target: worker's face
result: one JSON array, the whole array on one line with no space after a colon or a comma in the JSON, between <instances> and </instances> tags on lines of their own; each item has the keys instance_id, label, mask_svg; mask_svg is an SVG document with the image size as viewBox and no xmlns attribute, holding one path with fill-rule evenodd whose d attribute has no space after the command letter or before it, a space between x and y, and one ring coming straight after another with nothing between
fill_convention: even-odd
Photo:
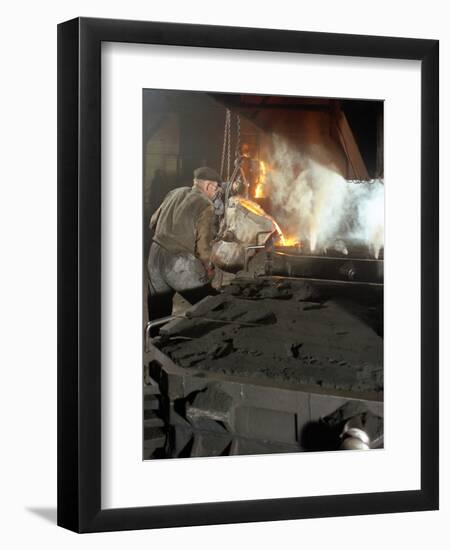
<instances>
[{"instance_id":1,"label":"worker's face","mask_svg":"<svg viewBox=\"0 0 450 550\"><path fill-rule=\"evenodd\" d=\"M207 180L209 181L205 181L205 191L207 195L211 200L215 200L218 196L220 192L220 187L218 183L218 182Z\"/></svg>"}]
</instances>

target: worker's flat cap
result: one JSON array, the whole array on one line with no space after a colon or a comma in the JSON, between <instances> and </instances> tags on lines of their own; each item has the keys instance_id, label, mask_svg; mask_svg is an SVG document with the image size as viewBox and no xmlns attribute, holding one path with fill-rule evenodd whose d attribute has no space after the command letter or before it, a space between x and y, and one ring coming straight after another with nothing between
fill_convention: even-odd
<instances>
[{"instance_id":1,"label":"worker's flat cap","mask_svg":"<svg viewBox=\"0 0 450 550\"><path fill-rule=\"evenodd\" d=\"M213 169L209 167L205 166L198 168L194 170L194 178L200 180L207 180L211 181L220 182L221 178L219 174Z\"/></svg>"}]
</instances>

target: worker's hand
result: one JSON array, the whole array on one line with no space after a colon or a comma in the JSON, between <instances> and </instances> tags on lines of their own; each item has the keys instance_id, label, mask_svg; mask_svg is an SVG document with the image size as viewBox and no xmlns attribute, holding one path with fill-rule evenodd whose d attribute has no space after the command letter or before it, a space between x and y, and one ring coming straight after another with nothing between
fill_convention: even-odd
<instances>
[{"instance_id":1,"label":"worker's hand","mask_svg":"<svg viewBox=\"0 0 450 550\"><path fill-rule=\"evenodd\" d=\"M212 262L206 262L208 263L204 263L204 266L207 280L209 281L207 282L211 282L214 277L215 273L215 269L214 264L210 263Z\"/></svg>"}]
</instances>

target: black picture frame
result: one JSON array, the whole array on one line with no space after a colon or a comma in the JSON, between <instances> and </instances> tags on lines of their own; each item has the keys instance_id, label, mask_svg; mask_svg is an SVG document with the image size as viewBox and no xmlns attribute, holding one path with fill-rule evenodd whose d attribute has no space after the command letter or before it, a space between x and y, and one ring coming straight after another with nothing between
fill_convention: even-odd
<instances>
[{"instance_id":1,"label":"black picture frame","mask_svg":"<svg viewBox=\"0 0 450 550\"><path fill-rule=\"evenodd\" d=\"M439 450L438 445L438 250L439 74L439 44L437 40L384 37L152 22L78 18L58 25L58 525L77 532L89 532L199 525L430 510L438 509ZM178 505L126 508L101 510L101 160L101 45L103 41L186 46L416 60L421 62L421 453L421 490Z\"/></svg>"}]
</instances>

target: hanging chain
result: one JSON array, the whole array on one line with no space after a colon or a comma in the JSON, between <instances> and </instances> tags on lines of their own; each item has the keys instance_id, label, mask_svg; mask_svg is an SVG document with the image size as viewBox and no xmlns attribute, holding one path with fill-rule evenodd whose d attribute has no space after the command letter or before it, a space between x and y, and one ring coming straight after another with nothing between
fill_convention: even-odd
<instances>
[{"instance_id":1,"label":"hanging chain","mask_svg":"<svg viewBox=\"0 0 450 550\"><path fill-rule=\"evenodd\" d=\"M231 132L231 112L228 108L226 111L224 131L223 145L221 163L221 168L220 172L222 179L224 176L224 170L225 158L228 150L228 159L227 178L229 178L230 164L229 156L230 156L229 150L230 146Z\"/></svg>"},{"instance_id":2,"label":"hanging chain","mask_svg":"<svg viewBox=\"0 0 450 550\"><path fill-rule=\"evenodd\" d=\"M223 144L222 153L220 174L223 179L225 175L224 171L225 167L225 156L226 158L226 180L230 180L231 170L231 149L232 145L231 138L231 113L230 109L226 109ZM241 126L240 117L238 113L236 116L236 138L235 159L239 158L240 154Z\"/></svg>"},{"instance_id":3,"label":"hanging chain","mask_svg":"<svg viewBox=\"0 0 450 550\"><path fill-rule=\"evenodd\" d=\"M240 149L241 129L240 116L238 113L236 116L237 140L236 143L235 155L236 159L239 158L240 154Z\"/></svg>"},{"instance_id":4,"label":"hanging chain","mask_svg":"<svg viewBox=\"0 0 450 550\"><path fill-rule=\"evenodd\" d=\"M228 109L229 118L228 122L229 122L228 136L227 151L227 181L229 181L230 177L231 156L231 113Z\"/></svg>"}]
</instances>

